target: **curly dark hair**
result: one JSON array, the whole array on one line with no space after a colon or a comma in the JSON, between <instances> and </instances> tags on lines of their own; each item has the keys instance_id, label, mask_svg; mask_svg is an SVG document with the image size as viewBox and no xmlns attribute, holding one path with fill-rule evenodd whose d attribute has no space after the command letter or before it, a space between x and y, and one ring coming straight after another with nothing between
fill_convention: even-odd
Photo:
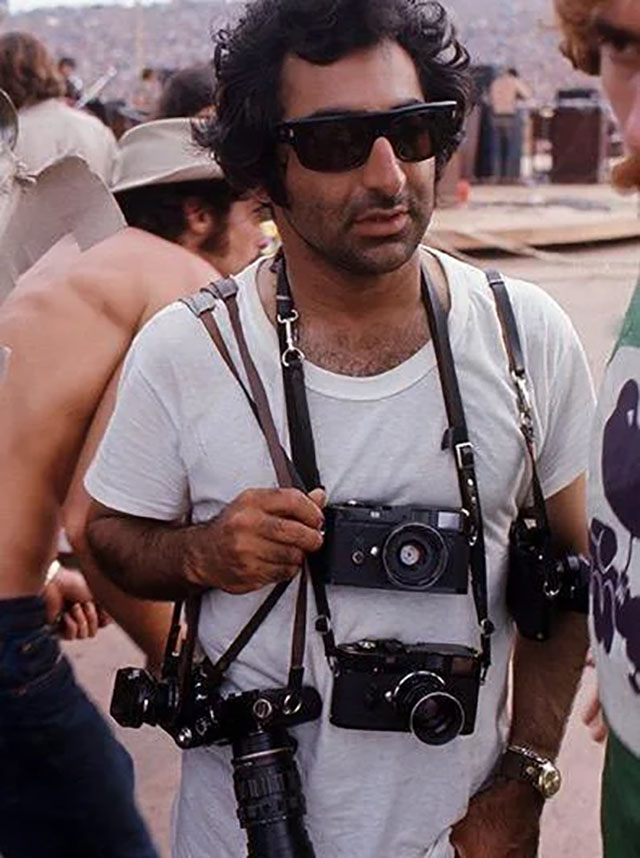
<instances>
[{"instance_id":1,"label":"curly dark hair","mask_svg":"<svg viewBox=\"0 0 640 858\"><path fill-rule=\"evenodd\" d=\"M217 33L214 57L215 78L215 116L198 136L201 144L212 150L229 182L242 193L264 186L276 204L286 205L286 196L276 156L275 128L283 116L279 98L281 69L285 56L290 53L317 65L332 64L355 50L368 48L387 40L396 42L405 49L415 63L423 92L431 100L456 100L465 115L470 106L471 88L468 53L458 40L445 10L439 3L426 0L257 0L246 7L243 17L236 24ZM437 168L440 172L459 144L462 136L462 128L438 159Z\"/></svg>"},{"instance_id":2,"label":"curly dark hair","mask_svg":"<svg viewBox=\"0 0 640 858\"><path fill-rule=\"evenodd\" d=\"M6 33L0 36L0 87L7 92L17 110L48 99L62 96L64 91L63 83L53 60L42 43L29 33L15 31Z\"/></svg>"}]
</instances>

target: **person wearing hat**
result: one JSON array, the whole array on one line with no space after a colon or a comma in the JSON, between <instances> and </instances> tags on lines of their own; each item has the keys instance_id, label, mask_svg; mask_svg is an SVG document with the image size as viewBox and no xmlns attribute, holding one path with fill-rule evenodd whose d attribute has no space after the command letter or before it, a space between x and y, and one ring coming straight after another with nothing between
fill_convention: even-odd
<instances>
[{"instance_id":1,"label":"person wearing hat","mask_svg":"<svg viewBox=\"0 0 640 858\"><path fill-rule=\"evenodd\" d=\"M128 224L180 245L202 256L223 274L239 271L255 259L268 243L261 229L264 207L254 199L241 199L224 178L219 167L208 153L198 148L191 138L191 121L185 118L170 118L144 123L128 131L120 140L112 188Z\"/></svg>"},{"instance_id":2,"label":"person wearing hat","mask_svg":"<svg viewBox=\"0 0 640 858\"><path fill-rule=\"evenodd\" d=\"M166 222L126 227L87 250L26 272L0 308L0 341L4 362L0 384L0 468L5 486L0 501L0 719L0 852L4 857L155 858L155 852L134 805L131 761L76 682L50 628L57 610L53 600L42 597L57 581L44 586L60 521L74 539L82 530L85 503L80 481L110 415L123 359L136 333L160 309L229 271L234 258L258 253L259 241L253 230L249 249L231 234L252 204L234 198L217 208L206 188L225 184L215 163L190 146L187 120L174 120L164 135L144 128L123 143L115 188L119 199L143 213L144 207L131 203L134 194L167 190ZM165 607L131 600L84 569L96 599L123 625L152 660L160 658L170 614ZM76 615L75 637L94 636L100 621L95 611ZM182 210L175 202L180 189L186 189ZM182 227L165 230L183 212ZM90 206L84 217L102 216Z\"/></svg>"}]
</instances>

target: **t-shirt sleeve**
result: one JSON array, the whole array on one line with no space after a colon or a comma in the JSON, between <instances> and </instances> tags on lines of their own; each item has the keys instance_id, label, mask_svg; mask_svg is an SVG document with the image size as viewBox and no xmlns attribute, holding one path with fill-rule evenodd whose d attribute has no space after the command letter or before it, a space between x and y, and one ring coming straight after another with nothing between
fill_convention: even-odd
<instances>
[{"instance_id":1,"label":"t-shirt sleeve","mask_svg":"<svg viewBox=\"0 0 640 858\"><path fill-rule=\"evenodd\" d=\"M179 432L169 406L145 371L145 365L149 363L144 336L140 342L135 343L126 361L114 411L98 450L85 478L85 486L90 495L101 504L127 514L160 520L174 520L182 517L188 506L188 485L186 468L180 453Z\"/></svg>"},{"instance_id":2,"label":"t-shirt sleeve","mask_svg":"<svg viewBox=\"0 0 640 858\"><path fill-rule=\"evenodd\" d=\"M585 353L576 331L568 316L550 298L546 297L547 307L546 341L543 354L539 353L537 363L538 383L533 379L538 416L537 468L544 496L550 497L569 485L587 470L590 438L595 406L595 398L591 376ZM536 393L544 390L544 402Z\"/></svg>"}]
</instances>

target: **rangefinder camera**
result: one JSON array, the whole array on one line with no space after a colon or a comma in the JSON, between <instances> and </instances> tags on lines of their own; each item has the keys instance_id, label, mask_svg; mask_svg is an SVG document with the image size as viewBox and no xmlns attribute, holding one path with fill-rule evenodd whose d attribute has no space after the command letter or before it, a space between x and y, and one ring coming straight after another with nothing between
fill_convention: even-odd
<instances>
[{"instance_id":1,"label":"rangefinder camera","mask_svg":"<svg viewBox=\"0 0 640 858\"><path fill-rule=\"evenodd\" d=\"M459 645L418 643L408 646L394 639L377 639L345 644L338 646L330 719L333 724L343 728L378 731L410 732L423 743L431 745L444 745L459 736L471 734L474 730L481 677L481 658L475 649Z\"/></svg>"},{"instance_id":2,"label":"rangefinder camera","mask_svg":"<svg viewBox=\"0 0 640 858\"><path fill-rule=\"evenodd\" d=\"M333 505L325 508L325 541L314 568L320 570L326 583L376 589L413 591L452 594L465 594L468 588L470 548L465 525L466 519L462 511L404 506L380 506L352 501L344 505Z\"/></svg>"}]
</instances>

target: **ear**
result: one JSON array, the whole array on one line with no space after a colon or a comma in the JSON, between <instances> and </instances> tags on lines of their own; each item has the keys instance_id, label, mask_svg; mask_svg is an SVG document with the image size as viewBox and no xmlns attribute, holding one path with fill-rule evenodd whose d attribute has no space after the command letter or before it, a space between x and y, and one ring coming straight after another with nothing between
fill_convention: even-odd
<instances>
[{"instance_id":1,"label":"ear","mask_svg":"<svg viewBox=\"0 0 640 858\"><path fill-rule=\"evenodd\" d=\"M185 199L183 206L183 211L186 223L186 229L194 238L204 238L210 234L214 224L214 217L209 208L203 205L200 199L194 197Z\"/></svg>"}]
</instances>

